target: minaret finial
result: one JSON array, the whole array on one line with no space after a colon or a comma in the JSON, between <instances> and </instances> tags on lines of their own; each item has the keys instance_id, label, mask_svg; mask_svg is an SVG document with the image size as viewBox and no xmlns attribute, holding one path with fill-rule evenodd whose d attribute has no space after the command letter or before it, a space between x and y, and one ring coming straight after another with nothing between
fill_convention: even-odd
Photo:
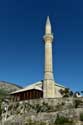
<instances>
[{"instance_id":1,"label":"minaret finial","mask_svg":"<svg viewBox=\"0 0 83 125\"><path fill-rule=\"evenodd\" d=\"M51 25L49 16L47 16L46 25L45 30L45 34L51 34Z\"/></svg>"},{"instance_id":2,"label":"minaret finial","mask_svg":"<svg viewBox=\"0 0 83 125\"><path fill-rule=\"evenodd\" d=\"M47 16L47 19L46 24L51 25L49 16Z\"/></svg>"}]
</instances>

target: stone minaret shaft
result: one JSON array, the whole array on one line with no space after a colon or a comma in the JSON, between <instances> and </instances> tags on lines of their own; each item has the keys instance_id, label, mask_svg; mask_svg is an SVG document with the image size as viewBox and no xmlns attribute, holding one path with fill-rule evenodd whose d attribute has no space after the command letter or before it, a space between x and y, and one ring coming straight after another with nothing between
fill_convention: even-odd
<instances>
[{"instance_id":1,"label":"stone minaret shaft","mask_svg":"<svg viewBox=\"0 0 83 125\"><path fill-rule=\"evenodd\" d=\"M53 80L53 72L52 59L52 45L53 37L51 29L51 26L50 21L48 16L47 18L45 30L45 34L44 38L45 44L45 74L44 79L47 80Z\"/></svg>"},{"instance_id":2,"label":"stone minaret shaft","mask_svg":"<svg viewBox=\"0 0 83 125\"><path fill-rule=\"evenodd\" d=\"M52 54L52 48L53 36L51 26L51 24L48 16L47 19L45 29L44 42L45 40L45 66L44 77L43 92L43 97L46 98L50 98L54 97L54 84L53 69Z\"/></svg>"}]
</instances>

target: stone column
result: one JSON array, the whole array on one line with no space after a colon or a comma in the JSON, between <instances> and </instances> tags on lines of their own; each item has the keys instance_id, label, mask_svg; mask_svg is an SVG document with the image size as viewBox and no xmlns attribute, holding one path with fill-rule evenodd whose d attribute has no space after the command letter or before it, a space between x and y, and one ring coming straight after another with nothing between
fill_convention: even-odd
<instances>
[{"instance_id":1,"label":"stone column","mask_svg":"<svg viewBox=\"0 0 83 125\"><path fill-rule=\"evenodd\" d=\"M50 79L48 80L53 80L54 79L53 75L53 71L52 58L52 44L53 36L51 35L46 35L44 36L45 44L45 72L44 79L46 80Z\"/></svg>"}]
</instances>

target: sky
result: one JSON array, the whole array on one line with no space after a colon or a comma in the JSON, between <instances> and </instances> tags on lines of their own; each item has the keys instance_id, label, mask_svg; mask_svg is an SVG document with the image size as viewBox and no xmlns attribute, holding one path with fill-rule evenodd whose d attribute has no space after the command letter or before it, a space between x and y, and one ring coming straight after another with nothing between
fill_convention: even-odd
<instances>
[{"instance_id":1,"label":"sky","mask_svg":"<svg viewBox=\"0 0 83 125\"><path fill-rule=\"evenodd\" d=\"M5 81L9 82L14 83L21 86L26 86L28 85L44 79L44 42L43 38L45 26L46 19L49 14L50 18L52 26L52 31L54 36L53 45L53 61L54 77L56 82L65 86L73 90L74 91L79 91L83 90L83 0L30 0L1 0L0 3L0 81Z\"/></svg>"}]
</instances>

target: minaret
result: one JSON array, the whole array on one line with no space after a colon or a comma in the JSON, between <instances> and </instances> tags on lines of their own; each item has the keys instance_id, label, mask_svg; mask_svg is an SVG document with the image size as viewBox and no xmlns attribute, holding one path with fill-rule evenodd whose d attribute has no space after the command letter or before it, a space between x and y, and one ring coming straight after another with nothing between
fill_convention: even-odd
<instances>
[{"instance_id":1,"label":"minaret","mask_svg":"<svg viewBox=\"0 0 83 125\"><path fill-rule=\"evenodd\" d=\"M43 91L43 97L46 98L54 98L55 94L54 79L53 73L53 69L52 54L52 47L53 37L51 25L49 17L47 17L47 19L45 29L44 42L45 40L45 63L44 76Z\"/></svg>"}]
</instances>

